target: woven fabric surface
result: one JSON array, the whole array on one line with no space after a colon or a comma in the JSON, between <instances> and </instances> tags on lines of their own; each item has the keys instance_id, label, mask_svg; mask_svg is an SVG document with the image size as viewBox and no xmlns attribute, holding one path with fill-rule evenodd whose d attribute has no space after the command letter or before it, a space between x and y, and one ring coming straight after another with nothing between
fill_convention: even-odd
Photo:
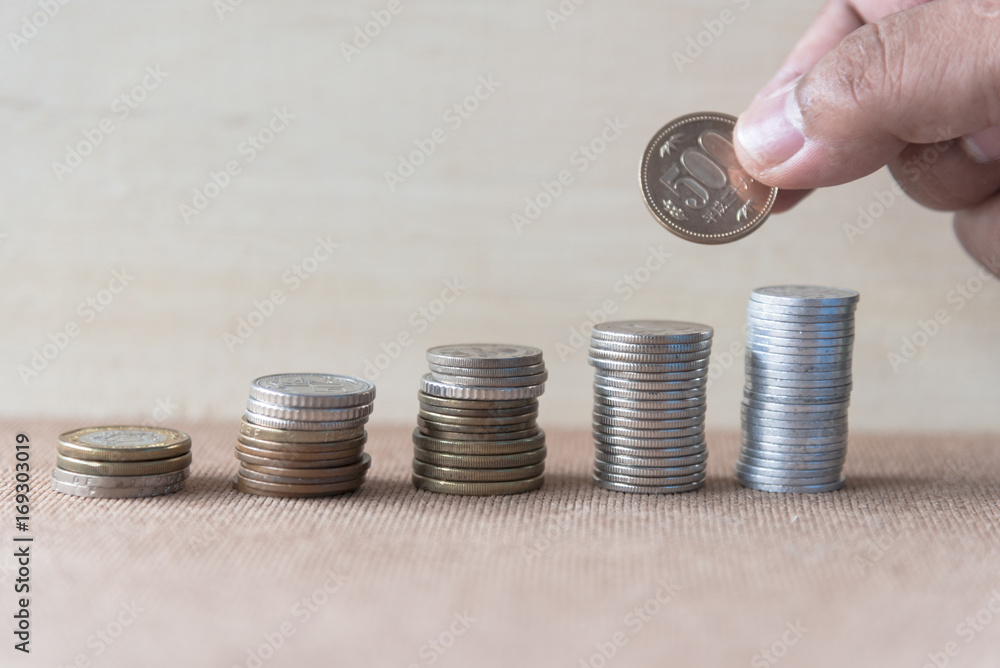
<instances>
[{"instance_id":1,"label":"woven fabric surface","mask_svg":"<svg viewBox=\"0 0 1000 668\"><path fill-rule=\"evenodd\" d=\"M545 488L511 497L469 498L418 492L410 485L411 427L371 427L368 448L374 463L364 488L348 496L305 501L246 496L231 490L237 422L171 425L193 435L194 467L186 489L173 497L115 501L82 499L56 494L48 488L58 432L82 425L8 420L2 458L3 555L0 560L4 630L3 665L90 666L649 666L660 665L753 666L1000 666L1000 435L856 435L851 438L845 490L819 495L776 495L743 489L732 474L739 441L737 433L709 434L709 482L701 491L675 495L629 495L598 490L590 483L593 449L588 431L550 431ZM15 566L13 555L13 441L18 431L30 435L33 470L30 657L12 650Z\"/></svg>"}]
</instances>

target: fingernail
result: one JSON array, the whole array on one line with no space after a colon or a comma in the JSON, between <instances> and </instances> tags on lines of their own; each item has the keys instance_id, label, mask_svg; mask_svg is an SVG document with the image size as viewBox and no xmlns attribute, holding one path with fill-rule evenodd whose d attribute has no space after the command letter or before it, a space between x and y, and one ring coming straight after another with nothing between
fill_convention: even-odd
<instances>
[{"instance_id":1,"label":"fingernail","mask_svg":"<svg viewBox=\"0 0 1000 668\"><path fill-rule=\"evenodd\" d=\"M756 101L766 97L776 90L799 78L800 74L794 70L783 67L779 69L770 81L762 87L753 100Z\"/></svg>"},{"instance_id":2,"label":"fingernail","mask_svg":"<svg viewBox=\"0 0 1000 668\"><path fill-rule=\"evenodd\" d=\"M994 161L1000 158L1000 127L991 127L966 136L962 140L962 144L967 154L976 161L982 163Z\"/></svg>"},{"instance_id":3,"label":"fingernail","mask_svg":"<svg viewBox=\"0 0 1000 668\"><path fill-rule=\"evenodd\" d=\"M749 109L741 115L737 128L736 138L744 150L751 154L762 168L768 168L777 166L791 158L803 147L805 140L801 127L802 119L795 94L797 80L787 84L764 98L753 103Z\"/></svg>"}]
</instances>

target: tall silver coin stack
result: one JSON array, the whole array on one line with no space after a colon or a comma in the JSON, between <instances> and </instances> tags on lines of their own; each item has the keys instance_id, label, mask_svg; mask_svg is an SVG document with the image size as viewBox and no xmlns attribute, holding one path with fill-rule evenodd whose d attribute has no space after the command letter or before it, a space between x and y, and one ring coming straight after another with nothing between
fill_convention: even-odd
<instances>
[{"instance_id":1,"label":"tall silver coin stack","mask_svg":"<svg viewBox=\"0 0 1000 668\"><path fill-rule=\"evenodd\" d=\"M363 450L367 439L365 425L373 409L375 386L368 381L350 376L318 373L266 375L253 381L236 448L236 457L240 462L239 470L233 481L234 487L243 493L281 497L311 497L335 495L355 491L364 483L372 458Z\"/></svg>"},{"instance_id":2,"label":"tall silver coin stack","mask_svg":"<svg viewBox=\"0 0 1000 668\"><path fill-rule=\"evenodd\" d=\"M497 344L458 344L434 347L427 351L430 372L422 377L419 399L418 427L413 432L414 454L412 482L417 489L460 495L496 495L528 492L542 487L546 452L544 432L537 426L538 398L543 392L547 374L540 349L528 346Z\"/></svg>"},{"instance_id":3,"label":"tall silver coin stack","mask_svg":"<svg viewBox=\"0 0 1000 668\"><path fill-rule=\"evenodd\" d=\"M704 427L707 374L713 334L712 327L698 323L652 320L634 320L599 324L592 329L588 363L596 368L594 387L593 435L596 451L593 477L597 486L614 491L636 493L668 493L694 490L704 486L707 455Z\"/></svg>"},{"instance_id":4,"label":"tall silver coin stack","mask_svg":"<svg viewBox=\"0 0 1000 668\"><path fill-rule=\"evenodd\" d=\"M860 294L851 290L813 286L779 286L754 289L748 305L745 389L742 410L742 443L735 474L744 486L764 491L800 493L833 491L842 487L848 436L848 407L850 402L854 314Z\"/></svg>"}]
</instances>

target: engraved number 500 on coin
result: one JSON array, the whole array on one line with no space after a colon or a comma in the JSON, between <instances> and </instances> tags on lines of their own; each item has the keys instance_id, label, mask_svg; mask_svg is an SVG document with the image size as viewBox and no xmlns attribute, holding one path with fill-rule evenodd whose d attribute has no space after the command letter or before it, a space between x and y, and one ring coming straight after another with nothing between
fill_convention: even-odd
<instances>
[{"instance_id":1,"label":"engraved number 500 on coin","mask_svg":"<svg viewBox=\"0 0 1000 668\"><path fill-rule=\"evenodd\" d=\"M670 231L685 239L706 244L726 243L745 236L761 225L770 213L778 191L758 182L746 173L738 162L732 142L736 118L728 115L715 113L698 113L677 118L660 130L647 146L640 167L640 183L647 206L659 222Z\"/></svg>"}]
</instances>

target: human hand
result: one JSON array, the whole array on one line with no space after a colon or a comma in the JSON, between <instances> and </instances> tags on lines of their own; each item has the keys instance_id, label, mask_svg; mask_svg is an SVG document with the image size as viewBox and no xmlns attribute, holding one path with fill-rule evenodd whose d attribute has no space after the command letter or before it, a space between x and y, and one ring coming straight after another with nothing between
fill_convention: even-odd
<instances>
[{"instance_id":1,"label":"human hand","mask_svg":"<svg viewBox=\"0 0 1000 668\"><path fill-rule=\"evenodd\" d=\"M740 117L734 134L738 158L749 173L762 182L782 189L774 211L787 210L814 188L835 185L858 179L887 165L902 188L917 202L934 209L956 211L954 225L958 238L969 253L1000 276L1000 51L1000 0L830 0L775 75Z\"/></svg>"}]
</instances>

